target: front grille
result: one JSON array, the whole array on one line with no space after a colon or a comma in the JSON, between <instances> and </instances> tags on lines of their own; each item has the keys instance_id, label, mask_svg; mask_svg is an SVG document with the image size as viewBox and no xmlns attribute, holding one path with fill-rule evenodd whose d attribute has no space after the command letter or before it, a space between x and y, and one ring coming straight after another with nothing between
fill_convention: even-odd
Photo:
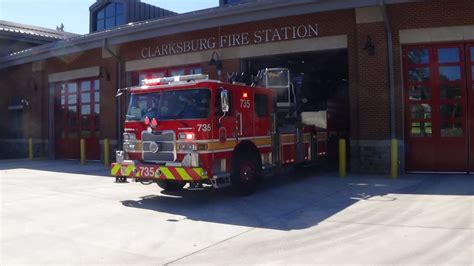
<instances>
[{"instance_id":1,"label":"front grille","mask_svg":"<svg viewBox=\"0 0 474 266\"><path fill-rule=\"evenodd\" d=\"M150 133L146 131L142 132L143 153L143 160L150 162L171 162L176 160L176 149L175 151L176 143L176 139L174 131L168 131L154 132ZM157 147L159 151L154 152Z\"/></svg>"}]
</instances>

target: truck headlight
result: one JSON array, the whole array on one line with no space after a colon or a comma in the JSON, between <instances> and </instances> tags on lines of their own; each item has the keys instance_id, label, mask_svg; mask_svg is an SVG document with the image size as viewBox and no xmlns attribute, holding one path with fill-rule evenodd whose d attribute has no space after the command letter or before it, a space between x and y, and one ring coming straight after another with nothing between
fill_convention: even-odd
<instances>
[{"instance_id":1,"label":"truck headlight","mask_svg":"<svg viewBox=\"0 0 474 266\"><path fill-rule=\"evenodd\" d=\"M135 150L135 144L128 142L124 142L123 147L125 151L130 152Z\"/></svg>"},{"instance_id":2,"label":"truck headlight","mask_svg":"<svg viewBox=\"0 0 474 266\"><path fill-rule=\"evenodd\" d=\"M203 144L201 143L197 144L193 143L182 143L178 144L178 150L185 151L194 151L207 150L208 148L207 144Z\"/></svg>"},{"instance_id":3,"label":"truck headlight","mask_svg":"<svg viewBox=\"0 0 474 266\"><path fill-rule=\"evenodd\" d=\"M130 140L136 140L136 134L134 133L123 133L123 138L125 141Z\"/></svg>"},{"instance_id":4,"label":"truck headlight","mask_svg":"<svg viewBox=\"0 0 474 266\"><path fill-rule=\"evenodd\" d=\"M193 145L195 144L189 143L180 143L182 144L178 144L178 150L185 151L192 151L193 149Z\"/></svg>"},{"instance_id":5,"label":"truck headlight","mask_svg":"<svg viewBox=\"0 0 474 266\"><path fill-rule=\"evenodd\" d=\"M142 146L140 141L125 141L123 144L123 149L127 152L136 152L141 151L142 147Z\"/></svg>"}]
</instances>

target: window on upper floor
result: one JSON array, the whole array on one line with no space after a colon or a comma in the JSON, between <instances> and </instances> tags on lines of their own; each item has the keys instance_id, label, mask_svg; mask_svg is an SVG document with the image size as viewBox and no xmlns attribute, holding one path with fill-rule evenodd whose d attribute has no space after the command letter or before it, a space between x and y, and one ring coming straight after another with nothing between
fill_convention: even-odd
<instances>
[{"instance_id":1,"label":"window on upper floor","mask_svg":"<svg viewBox=\"0 0 474 266\"><path fill-rule=\"evenodd\" d=\"M245 2L245 0L222 0L221 5L228 5L237 4L243 2Z\"/></svg>"},{"instance_id":2,"label":"window on upper floor","mask_svg":"<svg viewBox=\"0 0 474 266\"><path fill-rule=\"evenodd\" d=\"M113 27L124 24L125 23L124 12L124 5L121 3L117 3L113 2L108 4L96 13L96 31L99 31Z\"/></svg>"}]
</instances>

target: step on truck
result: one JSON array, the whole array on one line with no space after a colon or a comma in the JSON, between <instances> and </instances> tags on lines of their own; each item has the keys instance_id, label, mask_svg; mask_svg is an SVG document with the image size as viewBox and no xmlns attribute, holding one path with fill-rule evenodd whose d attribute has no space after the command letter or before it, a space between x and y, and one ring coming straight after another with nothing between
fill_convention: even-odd
<instances>
[{"instance_id":1,"label":"step on truck","mask_svg":"<svg viewBox=\"0 0 474 266\"><path fill-rule=\"evenodd\" d=\"M129 92L129 104L124 125L122 150L116 151L116 162L111 164L111 173L119 183L129 180L146 184L156 183L164 190L181 190L189 183L188 189L208 187L220 188L230 186L239 193L244 195L253 193L264 175L271 175L287 166L310 164L325 154L325 139L317 136L326 134L323 129L303 124L295 109L295 97L289 79L289 71L285 69L267 69L258 74L259 79L250 86L234 82L226 83L209 79L207 75L202 74L148 79L143 80L139 86L124 89L118 93ZM283 102L278 102L278 94L287 94Z\"/></svg>"}]
</instances>

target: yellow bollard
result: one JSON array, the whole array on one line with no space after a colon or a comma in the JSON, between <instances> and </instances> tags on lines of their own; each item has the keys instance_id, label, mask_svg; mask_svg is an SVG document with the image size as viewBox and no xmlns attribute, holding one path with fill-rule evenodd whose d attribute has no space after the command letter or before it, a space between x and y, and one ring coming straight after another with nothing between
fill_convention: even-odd
<instances>
[{"instance_id":1,"label":"yellow bollard","mask_svg":"<svg viewBox=\"0 0 474 266\"><path fill-rule=\"evenodd\" d=\"M86 147L85 146L85 141L86 140L82 139L80 141L80 161L81 165L84 165L85 163L85 158L86 160L85 156L86 158L85 151Z\"/></svg>"},{"instance_id":2,"label":"yellow bollard","mask_svg":"<svg viewBox=\"0 0 474 266\"><path fill-rule=\"evenodd\" d=\"M109 145L109 139L107 138L105 139L104 140L104 164L107 168L108 167L110 166L110 162Z\"/></svg>"},{"instance_id":3,"label":"yellow bollard","mask_svg":"<svg viewBox=\"0 0 474 266\"><path fill-rule=\"evenodd\" d=\"M29 138L29 143L28 148L29 154L29 158L31 161L34 157L33 146L33 142L32 138Z\"/></svg>"},{"instance_id":4,"label":"yellow bollard","mask_svg":"<svg viewBox=\"0 0 474 266\"><path fill-rule=\"evenodd\" d=\"M391 142L391 167L390 171L391 175L391 178L396 179L398 176L398 140L396 139L392 139Z\"/></svg>"},{"instance_id":5,"label":"yellow bollard","mask_svg":"<svg viewBox=\"0 0 474 266\"><path fill-rule=\"evenodd\" d=\"M346 175L346 143L345 139L339 139L339 176L341 177L345 177Z\"/></svg>"}]
</instances>

